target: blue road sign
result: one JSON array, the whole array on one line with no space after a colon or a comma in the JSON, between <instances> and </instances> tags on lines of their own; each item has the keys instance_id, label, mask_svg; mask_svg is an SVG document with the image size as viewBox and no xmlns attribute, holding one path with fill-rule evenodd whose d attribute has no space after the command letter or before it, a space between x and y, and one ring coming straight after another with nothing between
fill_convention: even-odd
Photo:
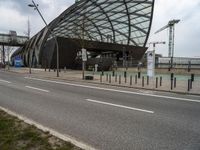
<instances>
[{"instance_id":1,"label":"blue road sign","mask_svg":"<svg viewBox=\"0 0 200 150\"><path fill-rule=\"evenodd\" d=\"M22 67L22 60L20 56L16 56L15 59L14 63L15 67Z\"/></svg>"}]
</instances>

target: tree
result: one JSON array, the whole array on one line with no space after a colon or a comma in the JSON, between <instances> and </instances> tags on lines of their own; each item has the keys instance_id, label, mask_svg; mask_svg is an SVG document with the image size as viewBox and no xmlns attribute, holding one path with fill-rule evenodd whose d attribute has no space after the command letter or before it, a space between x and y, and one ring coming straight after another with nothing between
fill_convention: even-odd
<instances>
[{"instance_id":1,"label":"tree","mask_svg":"<svg viewBox=\"0 0 200 150\"><path fill-rule=\"evenodd\" d=\"M10 56L15 49L14 47L8 46L6 47L5 48L5 55L7 58L8 71L10 68Z\"/></svg>"}]
</instances>

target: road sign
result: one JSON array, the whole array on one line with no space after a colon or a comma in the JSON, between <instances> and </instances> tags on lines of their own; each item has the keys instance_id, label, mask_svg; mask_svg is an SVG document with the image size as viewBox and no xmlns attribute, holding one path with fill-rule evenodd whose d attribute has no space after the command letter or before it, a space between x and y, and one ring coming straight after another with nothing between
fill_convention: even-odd
<instances>
[{"instance_id":1,"label":"road sign","mask_svg":"<svg viewBox=\"0 0 200 150\"><path fill-rule=\"evenodd\" d=\"M87 61L87 53L86 49L83 48L82 51L82 61Z\"/></svg>"},{"instance_id":2,"label":"road sign","mask_svg":"<svg viewBox=\"0 0 200 150\"><path fill-rule=\"evenodd\" d=\"M15 67L22 67L22 60L20 56L16 56L14 62Z\"/></svg>"}]
</instances>

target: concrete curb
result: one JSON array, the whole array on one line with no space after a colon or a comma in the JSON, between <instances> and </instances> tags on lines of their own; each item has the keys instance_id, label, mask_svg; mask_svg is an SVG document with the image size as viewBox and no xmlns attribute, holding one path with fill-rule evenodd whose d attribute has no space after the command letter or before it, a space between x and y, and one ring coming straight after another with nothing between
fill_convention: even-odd
<instances>
[{"instance_id":1,"label":"concrete curb","mask_svg":"<svg viewBox=\"0 0 200 150\"><path fill-rule=\"evenodd\" d=\"M81 142L74 138L65 134L62 134L51 128L46 127L39 123L27 118L27 117L24 116L16 113L16 112L11 111L6 108L0 106L0 110L1 110L12 116L16 117L20 120L21 120L30 125L32 125L41 130L45 132L49 132L52 135L64 141L69 142L78 147L85 150L98 150L94 148L93 147L86 144L82 142Z\"/></svg>"},{"instance_id":2,"label":"concrete curb","mask_svg":"<svg viewBox=\"0 0 200 150\"><path fill-rule=\"evenodd\" d=\"M20 74L29 75L32 77L37 77L45 79L53 79L65 81L71 81L75 82L88 83L98 85L108 85L114 87L118 87L127 88L131 89L132 88L140 90L154 91L161 92L172 93L176 94L189 95L200 96L200 94L196 93L183 92L177 91L165 90L153 88L154 89L150 89L142 87L133 87L122 85L117 85L105 83L101 83L93 82L85 80L80 80L78 81L74 79L70 79L54 77L53 77L37 76L37 74L33 74L21 73L10 70L8 72L16 73Z\"/></svg>"}]
</instances>

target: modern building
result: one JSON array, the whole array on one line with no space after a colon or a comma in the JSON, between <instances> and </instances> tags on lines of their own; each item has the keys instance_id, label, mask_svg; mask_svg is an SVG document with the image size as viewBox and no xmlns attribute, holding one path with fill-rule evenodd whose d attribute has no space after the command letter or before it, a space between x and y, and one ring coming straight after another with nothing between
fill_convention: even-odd
<instances>
[{"instance_id":1,"label":"modern building","mask_svg":"<svg viewBox=\"0 0 200 150\"><path fill-rule=\"evenodd\" d=\"M70 68L79 68L81 63L81 49L83 48L87 49L88 57L87 65L98 64L102 67L108 68L114 63L117 65L125 65L125 61L130 64L139 61L143 56L147 49L146 45L149 35L151 27L154 7L154 0L79 0L51 22L47 27L45 27L28 41L26 45L17 50L12 56L13 61L16 56L22 58L25 66L40 67L47 67L56 68L56 46L55 41L51 34L55 35L59 49L59 67L61 68L65 67ZM50 29L52 33L49 32L48 28Z\"/></svg>"}]
</instances>

